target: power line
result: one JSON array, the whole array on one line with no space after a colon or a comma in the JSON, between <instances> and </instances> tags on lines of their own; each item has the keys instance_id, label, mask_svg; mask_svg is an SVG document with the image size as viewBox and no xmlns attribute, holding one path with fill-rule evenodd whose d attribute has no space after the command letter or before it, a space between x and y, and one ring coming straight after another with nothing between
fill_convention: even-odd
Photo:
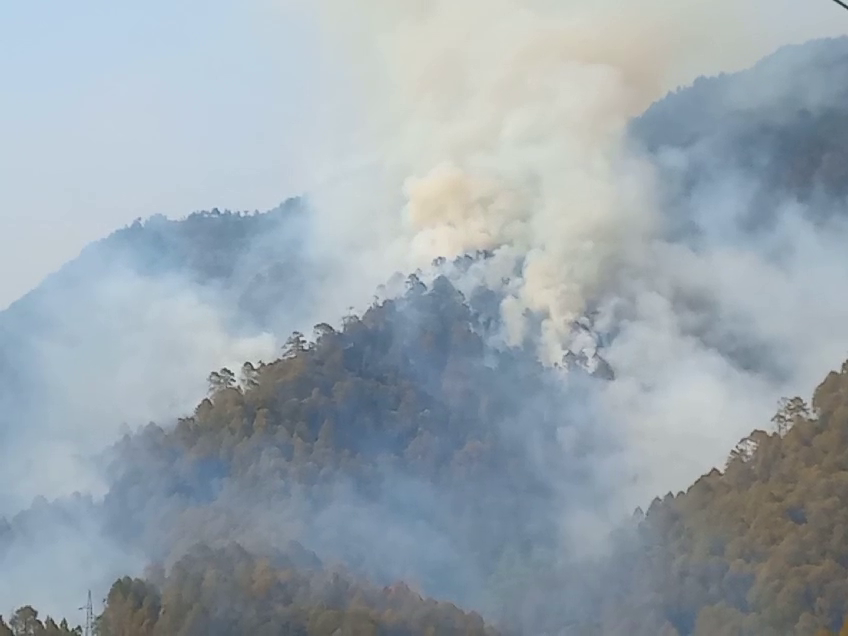
<instances>
[{"instance_id":1,"label":"power line","mask_svg":"<svg viewBox=\"0 0 848 636\"><path fill-rule=\"evenodd\" d=\"M843 8L847 10L848 10L848 4L842 0L834 0L832 1L839 5Z\"/></svg>"}]
</instances>

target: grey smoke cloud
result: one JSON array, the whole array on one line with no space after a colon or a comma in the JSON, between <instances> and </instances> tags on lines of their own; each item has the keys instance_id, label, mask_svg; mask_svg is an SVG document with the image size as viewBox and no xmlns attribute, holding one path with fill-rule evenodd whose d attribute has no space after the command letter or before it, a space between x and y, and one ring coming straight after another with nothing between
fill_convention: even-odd
<instances>
[{"instance_id":1,"label":"grey smoke cloud","mask_svg":"<svg viewBox=\"0 0 848 636\"><path fill-rule=\"evenodd\" d=\"M743 67L782 43L840 31L830 7L785 2L651 3L537 3L514 0L447 2L373 2L321 1L303 10L320 12L330 46L344 46L354 87L344 104L362 115L361 151L344 177L324 183L312 196L315 218L307 243L310 261L323 264L314 322L337 319L350 306L361 308L393 273L427 266L434 259L486 248L494 254L457 282L471 289L481 284L503 293L504 346L532 339L545 363L555 364L575 342L571 323L591 309L599 312L594 327L610 340L603 352L616 371L616 380L588 388L597 424L608 426L618 443L596 468L618 497L579 509L563 506L562 526L573 544L596 536L631 508L666 490L681 488L718 463L739 438L767 421L779 395L805 392L830 367L839 362L848 343L846 305L832 292L848 265L839 248L845 230L811 223L804 205L784 200L776 213L780 221L766 236L751 237L738 227L759 180L715 155L712 179L673 204L664 197L664 186L711 152L709 147L666 149L660 159L633 148L627 123L664 92L699 73ZM80 490L101 494L104 487L85 454L117 437L122 422L164 421L189 410L203 393L205 376L212 369L272 355L278 345L270 333L247 337L230 333L226 306L182 279L156 280L117 270L91 289L88 308L40 341L37 353L46 361L48 397L41 424L3 448L9 475L27 472L32 478L4 493L0 506L14 512L37 493L52 497ZM792 73L784 70L724 95L721 107L730 110L776 102L775 86L791 81ZM81 553L104 540L97 527L44 540L57 555ZM39 597L34 586L0 588L1 604L41 601L48 608L70 609L68 598ZM693 217L704 238L696 245L668 234L669 219ZM338 507L325 514L327 546L337 545L332 530L347 501L340 495ZM564 459L578 447L564 430L560 440ZM830 101L826 79L812 106ZM400 549L429 534L396 537ZM560 477L549 463L538 464L554 484ZM22 557L9 572L26 574L29 561ZM33 458L45 459L50 470L34 472ZM119 554L110 564L138 565Z\"/></svg>"},{"instance_id":2,"label":"grey smoke cloud","mask_svg":"<svg viewBox=\"0 0 848 636\"><path fill-rule=\"evenodd\" d=\"M269 332L243 337L230 330L223 307L203 297L201 288L180 277L146 277L107 260L108 272L83 279L83 286L43 295L34 312L49 319L47 331L40 331L31 323L18 337L29 340L27 365L32 372L28 395L17 395L24 405L21 412L4 412L4 442L0 472L6 486L0 501L4 513L19 511L36 496L55 498L82 492L102 493L103 487L90 465L93 457L116 440L123 430L134 429L149 422L166 420L191 410L205 394L208 371L228 365L238 369L243 361L273 357L278 340Z\"/></svg>"},{"instance_id":3,"label":"grey smoke cloud","mask_svg":"<svg viewBox=\"0 0 848 636\"><path fill-rule=\"evenodd\" d=\"M543 361L557 364L572 345L574 320L597 306L608 328L617 332L606 352L618 375L602 392L611 423L628 442L621 461L632 466L636 484L622 484L623 510L665 490L682 488L713 465L721 465L728 448L753 427L765 425L781 393L804 393L841 356L842 303L812 304L819 275L835 278L843 266L827 235L810 225L784 200L777 215L783 220L770 236L753 239L738 228L762 175L742 172L715 155L715 178L674 207L662 197L663 182L676 174L630 143L627 122L669 89L697 74L743 68L778 45L843 31L834 8L825 4L653 2L549 3L514 0L453 2L429 1L350 3L342 0L314 4L332 46L343 52L369 111L370 151L381 158L382 170L362 173L315 198L326 225L345 228L340 252L357 254L347 265L351 277L370 286L394 269L403 271L426 266L433 259L483 249L495 253L476 275L506 295L501 310L507 344L518 344L530 335L536 317L542 324L534 335ZM797 71L810 61L806 52L775 58L770 69L722 94L720 107L729 112L777 102ZM668 231L676 216L694 215L704 238L699 250L676 240ZM827 79L804 93L806 103L827 100ZM738 341L764 349L752 364L743 363ZM683 164L710 149L681 149L668 154ZM776 245L789 245L782 263L771 257ZM822 324L814 336L798 325Z\"/></svg>"}]
</instances>

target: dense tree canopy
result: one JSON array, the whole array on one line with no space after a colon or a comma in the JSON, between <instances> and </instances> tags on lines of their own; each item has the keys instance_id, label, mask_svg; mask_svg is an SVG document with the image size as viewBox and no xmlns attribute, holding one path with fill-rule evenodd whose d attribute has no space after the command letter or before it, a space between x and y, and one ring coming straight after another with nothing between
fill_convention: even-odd
<instances>
[{"instance_id":1,"label":"dense tree canopy","mask_svg":"<svg viewBox=\"0 0 848 636\"><path fill-rule=\"evenodd\" d=\"M664 627L668 634L763 636L792 634L807 635L840 630L848 613L848 513L843 502L848 501L848 363L838 372L831 373L817 389L809 407L799 397L784 401L773 421L772 431L757 430L732 450L725 470L706 474L685 493L655 500L638 530L639 548L621 556L634 576L625 582L618 598L604 599L604 615L608 617L603 633L620 633L623 622L636 620L636 634L655 634ZM622 615L622 608L632 608L632 613Z\"/></svg>"},{"instance_id":2,"label":"dense tree canopy","mask_svg":"<svg viewBox=\"0 0 848 636\"><path fill-rule=\"evenodd\" d=\"M480 617L415 594L400 580L498 617L504 630L557 634L563 625L585 634L750 635L814 634L840 630L848 611L848 460L848 363L820 384L809 405L800 398L784 400L766 430L756 430L733 449L723 470L712 470L684 493L659 499L620 534L614 557L593 566L553 567L558 534L550 509L562 502L527 460L527 451L553 444L572 396L552 390L552 372L537 365L531 352L490 349L481 337L479 316L446 279L438 279L430 286L411 285L406 297L378 304L360 318L350 317L341 331L319 324L311 341L294 333L278 360L210 374L209 397L173 427L151 426L118 444L106 508L117 534L147 546L163 565L144 580L123 579L114 585L99 625L104 635L280 633L325 634L488 634ZM68 629L24 607L2 627L16 634L68 633ZM583 445L601 444L603 438L576 420L571 425ZM560 474L577 486L591 471L576 462ZM404 535L411 543L390 544L391 534ZM444 542L439 549L413 542ZM532 433L520 425L533 417Z\"/></svg>"},{"instance_id":3,"label":"dense tree canopy","mask_svg":"<svg viewBox=\"0 0 848 636\"><path fill-rule=\"evenodd\" d=\"M542 367L534 350L498 346L498 294L479 290L466 297L444 276L426 282L410 276L406 293L345 319L341 328L318 324L312 334L293 333L276 359L212 371L207 396L189 416L129 434L111 451L107 494L102 505L84 497L67 504L88 518L105 518L107 535L155 563L144 576L115 581L97 625L100 636L315 635L555 634L653 636L848 636L848 364L827 376L809 401L796 397L782 401L774 417L729 450L728 461L677 495L669 493L617 529L610 554L588 560L563 545L564 519L585 519L611 496L618 438L597 418L586 387L615 377L608 365L596 376ZM829 75L795 72L790 81L766 82L784 66L765 63L746 75L705 80L656 104L632 125L633 138L652 154L674 149L688 160L661 165L661 192L676 215L666 227L697 245L697 212L690 203L728 176L750 178L754 190L734 222L746 237L775 224L784 198L805 203L804 213L816 226L843 218L848 170L848 115L843 105L848 77L848 40L816 44L808 53ZM304 226L301 205L291 202L266 216L211 211L176 222L160 218L133 224L95 247L0 319L0 404L14 404L26 382L25 363L34 357L23 335L48 331L65 310L92 270L117 262L147 276L183 275L234 308L235 322L265 328L317 289L320 274L295 247ZM0 636L80 634L26 606L0 620ZM50 521L44 503L0 524L0 552ZM454 265L471 267L480 254L466 256ZM782 90L762 95L747 86Z\"/></svg>"},{"instance_id":4,"label":"dense tree canopy","mask_svg":"<svg viewBox=\"0 0 848 636\"><path fill-rule=\"evenodd\" d=\"M70 628L66 620L62 620L58 625L52 618L48 617L42 621L37 610L30 606L24 606L13 613L7 622L0 615L0 636L79 636L83 633L80 627Z\"/></svg>"},{"instance_id":5,"label":"dense tree canopy","mask_svg":"<svg viewBox=\"0 0 848 636\"><path fill-rule=\"evenodd\" d=\"M347 573L296 565L293 559L278 555L273 558L258 558L233 545L219 550L196 548L177 563L168 575L155 585L142 580L126 578L116 582L109 593L106 609L99 620L100 636L145 636L179 634L187 636L274 635L331 636L335 634L397 636L427 636L435 634L479 636L491 636L496 633L485 626L481 616L463 612L451 604L424 599L404 584L381 588L355 582Z\"/></svg>"},{"instance_id":6,"label":"dense tree canopy","mask_svg":"<svg viewBox=\"0 0 848 636\"><path fill-rule=\"evenodd\" d=\"M403 298L378 303L361 317L349 317L341 331L319 324L312 341L294 333L277 361L210 373L208 398L171 429L152 425L138 435L126 437L116 450L112 488L105 503L115 531L129 541L139 541L166 563L178 557L200 538L215 546L234 539L253 549L276 549L290 540L301 541L324 558L348 564L356 574L386 584L399 579L415 580L427 593L500 612L507 602L531 596L531 586L519 573L549 562L558 548L559 514L566 515L567 506L594 506L604 493L588 463L614 445L605 434L574 415L578 383L603 381L575 375L574 394L557 371L540 366L533 350L500 350L485 344L479 316L446 278L438 278L428 287L417 281ZM562 465L557 436L566 428L587 452ZM548 476L555 470L559 480L555 491Z\"/></svg>"}]
</instances>

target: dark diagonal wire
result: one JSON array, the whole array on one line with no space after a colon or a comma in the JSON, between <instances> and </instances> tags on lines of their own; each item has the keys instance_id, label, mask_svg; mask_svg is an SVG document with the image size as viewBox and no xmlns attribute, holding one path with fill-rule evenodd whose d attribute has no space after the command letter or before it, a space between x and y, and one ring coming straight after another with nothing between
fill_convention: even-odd
<instances>
[{"instance_id":1,"label":"dark diagonal wire","mask_svg":"<svg viewBox=\"0 0 848 636\"><path fill-rule=\"evenodd\" d=\"M848 4L842 0L834 0L832 1L839 5L843 8L847 10L848 10Z\"/></svg>"}]
</instances>

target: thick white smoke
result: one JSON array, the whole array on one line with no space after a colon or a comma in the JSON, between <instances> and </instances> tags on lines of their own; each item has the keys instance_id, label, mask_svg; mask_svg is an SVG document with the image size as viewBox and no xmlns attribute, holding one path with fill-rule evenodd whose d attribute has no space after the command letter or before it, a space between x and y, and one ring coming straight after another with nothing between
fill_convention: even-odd
<instances>
[{"instance_id":1,"label":"thick white smoke","mask_svg":"<svg viewBox=\"0 0 848 636\"><path fill-rule=\"evenodd\" d=\"M634 47L634 38L605 16L558 11L536 11L526 2L498 2L365 4L348 15L342 3L331 3L330 14L347 25L365 22L368 28L353 41L362 61L383 61L369 77L383 80L364 84L371 91L377 152L390 173L386 187L398 189L403 215L391 204L364 198L377 217L367 227L394 225L388 243L374 243L372 250L400 256L396 269L404 270L479 249L495 250L498 262L509 271L521 261L521 273L504 309L512 341L522 340L524 310L545 314L546 356L552 361L562 357L561 346L572 320L584 310L588 297L634 255L628 248L642 244L653 222L649 166L621 150L626 123L659 93L666 50Z\"/></svg>"},{"instance_id":2,"label":"thick white smoke","mask_svg":"<svg viewBox=\"0 0 848 636\"><path fill-rule=\"evenodd\" d=\"M318 194L315 200L334 253L355 254L346 263L348 303L354 304L392 271L424 266L436 257L450 257L480 249L493 251L481 279L507 293L501 309L508 341L516 345L531 337L529 316L541 318L541 331L532 336L545 363L556 364L573 344L572 322L591 307L602 307L600 319L620 332L607 353L619 377L602 391L611 425L618 425L627 451L621 460L633 479L621 488L628 505L688 483L724 459L729 448L754 427L765 425L778 397L786 391L805 392L843 353L828 356L801 350L797 371L780 379L742 369L720 351L692 336L692 325L706 318L680 308L679 295L705 295L723 320L750 320L768 330L768 307L744 299L762 286L773 291L785 282L785 275L767 263L763 251L717 247L702 254L664 242L654 164L628 149L626 123L666 91L700 74L742 68L780 45L840 31L831 6L758 1L751 3L653 0L645 3L511 0L421 0L369 1L323 0L312 4L328 38L360 89L365 149L381 169L365 171ZM794 336L770 331L769 348L787 350ZM729 202L717 195L701 202L718 213ZM797 269L788 275L794 282L811 273ZM846 313L838 306L831 321Z\"/></svg>"},{"instance_id":3,"label":"thick white smoke","mask_svg":"<svg viewBox=\"0 0 848 636\"><path fill-rule=\"evenodd\" d=\"M379 276L389 269L410 270L440 256L449 257L479 249L495 250L506 273L520 262L521 272L503 309L512 342L525 336L524 312L538 312L545 316L543 353L550 363L560 360L571 321L585 310L587 301L620 269L640 263L656 221L651 166L624 150L625 124L679 79L694 71L712 70L719 60L742 64L783 36L774 26L753 44L747 29L752 19L774 14L774 2L744 8L735 3L653 2L546 3L529 0L357 2L326 0L316 4L333 44L340 44L366 99L371 149L384 169L379 180L354 181L323 207L332 215L325 225L344 229L344 241L354 241L365 270ZM806 34L821 32L821 21L809 25L800 20Z\"/></svg>"},{"instance_id":4,"label":"thick white smoke","mask_svg":"<svg viewBox=\"0 0 848 636\"><path fill-rule=\"evenodd\" d=\"M123 433L153 421L164 422L191 411L207 390L206 378L211 370L227 366L237 370L245 360L272 359L278 343L271 334L239 337L230 332L223 309L201 295L199 287L179 277L149 278L113 264L103 277L87 279L87 288L74 290L75 303L62 294L40 309L60 317L51 329L35 340L33 355L39 371L40 394L31 398L37 406L37 417L24 426L7 413L14 433L0 453L0 476L7 485L0 497L0 514L14 513L28 506L34 497L57 498L80 492L101 495L104 489L92 460ZM14 475L28 475L24 481Z\"/></svg>"},{"instance_id":5,"label":"thick white smoke","mask_svg":"<svg viewBox=\"0 0 848 636\"><path fill-rule=\"evenodd\" d=\"M35 302L35 315L51 326L47 330L30 333L30 363L36 371L37 383L28 387L20 403L27 406L23 413L4 411L0 424L4 440L0 453L0 540L5 518L12 521L17 541L7 550L0 550L3 572L0 582L0 607L3 612L27 604L74 621L86 588L103 592L120 576L141 574L145 559L114 542L102 528L101 509L94 505L108 490L99 456L125 433L154 421L165 423L191 411L207 392L206 378L211 370L227 366L237 370L245 360L272 359L279 346L273 335L239 336L227 325L228 312L184 276L146 277L107 259L97 273L88 272L80 284L42 294ZM47 501L61 500L51 508Z\"/></svg>"},{"instance_id":6,"label":"thick white smoke","mask_svg":"<svg viewBox=\"0 0 848 636\"><path fill-rule=\"evenodd\" d=\"M591 308L599 309L596 328L617 332L606 353L616 372L616 381L596 387L604 425L614 427L626 452L597 466L622 492L622 511L670 488L682 487L722 460L735 441L766 421L778 397L788 391L804 394L848 349L848 307L836 296L823 293L848 273L838 240L827 240L806 225L781 227L779 237L800 238L781 265L766 258L771 246L727 246L718 239L700 252L665 241L655 165L628 148L626 123L667 90L700 74L740 68L784 43L842 31L829 5L787 1L732 2L481 0L288 0L308 4L325 28L327 43L355 89L340 105L358 112L363 127L355 134L363 168L319 190L313 198L320 236L309 238L309 258L339 272L321 283L321 320L332 320L351 305L362 306L391 274L428 265L433 259L486 248L495 254L472 272L480 282L505 293L502 309L507 343L534 342L545 363L558 363L573 342L572 322ZM98 482L84 454L112 441L123 419L164 419L190 409L203 391L204 376L213 368L271 354L272 338L235 339L224 326L220 307L206 304L190 286L115 275L92 293L93 303L109 309L96 320L70 316L67 332L41 344L53 374L45 379L56 398L44 423L3 451L7 489L0 505L13 510L34 494L63 495L78 489L97 491ZM710 319L721 336L743 322L761 339L783 373L776 375L743 369L724 350L693 335ZM699 202L705 210L723 210L746 190L728 175L729 188ZM571 517L563 523L582 539L598 530L595 516ZM59 553L99 544L98 528L84 528ZM0 589L2 604L39 601L16 586ZM103 342L80 361L77 342ZM681 304L681 297L695 298L713 314ZM15 565L22 574L33 569L24 559ZM13 482L23 471L32 476L24 483Z\"/></svg>"}]
</instances>

